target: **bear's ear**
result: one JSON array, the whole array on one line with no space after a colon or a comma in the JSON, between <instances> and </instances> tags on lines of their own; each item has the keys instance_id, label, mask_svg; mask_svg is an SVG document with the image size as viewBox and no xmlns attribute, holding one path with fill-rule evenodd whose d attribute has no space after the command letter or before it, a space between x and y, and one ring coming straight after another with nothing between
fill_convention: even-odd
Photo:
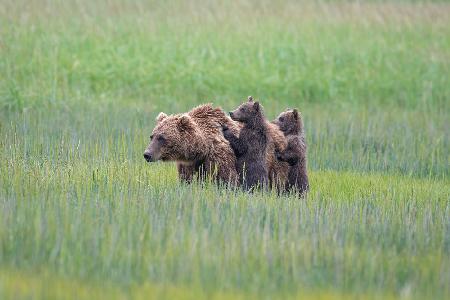
<instances>
[{"instance_id":1,"label":"bear's ear","mask_svg":"<svg viewBox=\"0 0 450 300\"><path fill-rule=\"evenodd\" d=\"M158 123L160 122L167 117L167 114L163 113L165 112L160 112L157 117L156 120Z\"/></svg>"},{"instance_id":2,"label":"bear's ear","mask_svg":"<svg viewBox=\"0 0 450 300\"><path fill-rule=\"evenodd\" d=\"M293 115L295 120L297 120L299 117L299 113L297 109L293 109Z\"/></svg>"},{"instance_id":3,"label":"bear's ear","mask_svg":"<svg viewBox=\"0 0 450 300\"><path fill-rule=\"evenodd\" d=\"M259 103L260 102L254 102L253 106L256 111L259 111L260 106Z\"/></svg>"},{"instance_id":4,"label":"bear's ear","mask_svg":"<svg viewBox=\"0 0 450 300\"><path fill-rule=\"evenodd\" d=\"M253 97L252 96L248 96L248 102L252 102L253 101Z\"/></svg>"},{"instance_id":5,"label":"bear's ear","mask_svg":"<svg viewBox=\"0 0 450 300\"><path fill-rule=\"evenodd\" d=\"M191 129L191 118L187 115L182 115L178 122L178 126L180 130L184 131L189 129L190 127Z\"/></svg>"}]
</instances>

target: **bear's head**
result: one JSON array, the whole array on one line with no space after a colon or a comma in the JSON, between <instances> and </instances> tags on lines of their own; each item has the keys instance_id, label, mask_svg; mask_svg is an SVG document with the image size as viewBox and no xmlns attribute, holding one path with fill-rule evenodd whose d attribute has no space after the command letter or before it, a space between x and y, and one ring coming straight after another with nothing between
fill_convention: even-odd
<instances>
[{"instance_id":1,"label":"bear's head","mask_svg":"<svg viewBox=\"0 0 450 300\"><path fill-rule=\"evenodd\" d=\"M156 119L157 123L150 137L150 142L144 153L144 158L149 162L154 162L159 160L168 161L191 161L199 158L200 154L205 148L204 141L201 132L193 119L187 114L169 116L161 112Z\"/></svg>"},{"instance_id":2,"label":"bear's head","mask_svg":"<svg viewBox=\"0 0 450 300\"><path fill-rule=\"evenodd\" d=\"M263 115L263 111L262 107L259 102L255 101L253 101L253 99L250 95L247 102L245 102L239 106L236 110L232 111L229 113L232 120L244 123L248 123L257 119L259 119L264 116Z\"/></svg>"},{"instance_id":3,"label":"bear's head","mask_svg":"<svg viewBox=\"0 0 450 300\"><path fill-rule=\"evenodd\" d=\"M272 123L278 126L281 131L286 135L295 134L300 134L303 130L303 126L302 117L300 113L297 109L288 109L280 114Z\"/></svg>"}]
</instances>

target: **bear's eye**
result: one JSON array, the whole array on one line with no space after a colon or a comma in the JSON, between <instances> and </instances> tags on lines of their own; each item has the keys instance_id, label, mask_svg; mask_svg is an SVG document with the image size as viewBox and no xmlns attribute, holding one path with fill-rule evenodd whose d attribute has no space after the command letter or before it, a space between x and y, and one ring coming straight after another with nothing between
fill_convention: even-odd
<instances>
[{"instance_id":1,"label":"bear's eye","mask_svg":"<svg viewBox=\"0 0 450 300\"><path fill-rule=\"evenodd\" d=\"M279 119L282 123L284 121L284 117L280 117Z\"/></svg>"},{"instance_id":2,"label":"bear's eye","mask_svg":"<svg viewBox=\"0 0 450 300\"><path fill-rule=\"evenodd\" d=\"M243 111L244 111L244 108L242 107L238 110Z\"/></svg>"},{"instance_id":3,"label":"bear's eye","mask_svg":"<svg viewBox=\"0 0 450 300\"><path fill-rule=\"evenodd\" d=\"M165 141L165 138L161 135L160 134L157 138L158 141Z\"/></svg>"}]
</instances>

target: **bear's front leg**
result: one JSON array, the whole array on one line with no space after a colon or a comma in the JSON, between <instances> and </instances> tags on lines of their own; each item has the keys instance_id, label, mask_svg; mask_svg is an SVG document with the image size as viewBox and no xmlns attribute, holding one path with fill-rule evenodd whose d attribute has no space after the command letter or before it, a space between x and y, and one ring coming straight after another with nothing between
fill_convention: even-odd
<instances>
[{"instance_id":1,"label":"bear's front leg","mask_svg":"<svg viewBox=\"0 0 450 300\"><path fill-rule=\"evenodd\" d=\"M237 157L241 156L246 153L247 150L246 145L243 144L241 140L230 131L228 127L224 126L223 127L223 134L230 144L231 147L235 153Z\"/></svg>"},{"instance_id":2,"label":"bear's front leg","mask_svg":"<svg viewBox=\"0 0 450 300\"><path fill-rule=\"evenodd\" d=\"M191 164L185 164L178 162L177 163L177 167L179 179L187 183L191 183L195 172L196 171L195 168L194 164L190 165Z\"/></svg>"},{"instance_id":3,"label":"bear's front leg","mask_svg":"<svg viewBox=\"0 0 450 300\"><path fill-rule=\"evenodd\" d=\"M276 154L276 157L279 161L288 162L289 165L294 165L298 162L299 158L299 154L294 151L287 149L287 150L280 152L281 151L276 151L275 156Z\"/></svg>"}]
</instances>

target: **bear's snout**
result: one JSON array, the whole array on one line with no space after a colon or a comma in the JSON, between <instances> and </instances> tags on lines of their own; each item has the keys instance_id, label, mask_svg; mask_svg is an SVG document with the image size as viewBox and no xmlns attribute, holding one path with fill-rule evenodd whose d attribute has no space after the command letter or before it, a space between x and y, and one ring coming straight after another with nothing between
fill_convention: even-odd
<instances>
[{"instance_id":1,"label":"bear's snout","mask_svg":"<svg viewBox=\"0 0 450 300\"><path fill-rule=\"evenodd\" d=\"M153 159L152 155L148 152L147 151L143 153L145 154L143 155L146 161L149 162L153 161Z\"/></svg>"}]
</instances>

